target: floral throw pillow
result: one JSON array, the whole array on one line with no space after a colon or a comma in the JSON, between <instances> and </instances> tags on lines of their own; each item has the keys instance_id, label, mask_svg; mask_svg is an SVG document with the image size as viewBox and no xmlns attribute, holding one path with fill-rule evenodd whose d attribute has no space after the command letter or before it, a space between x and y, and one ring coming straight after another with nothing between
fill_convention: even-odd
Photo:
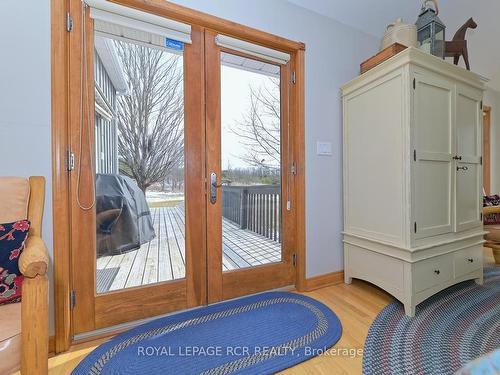
<instances>
[{"instance_id":1,"label":"floral throw pillow","mask_svg":"<svg viewBox=\"0 0 500 375\"><path fill-rule=\"evenodd\" d=\"M19 258L24 247L24 244L28 235L30 224L26 219L12 223L4 224L0 224L0 305L17 302L21 301L22 286L23 276L20 271L18 266Z\"/></svg>"}]
</instances>

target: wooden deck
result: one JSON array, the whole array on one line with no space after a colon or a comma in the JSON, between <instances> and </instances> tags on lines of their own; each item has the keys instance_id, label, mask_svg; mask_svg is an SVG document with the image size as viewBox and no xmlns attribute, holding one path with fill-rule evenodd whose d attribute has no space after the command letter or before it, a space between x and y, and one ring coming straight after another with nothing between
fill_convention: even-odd
<instances>
[{"instance_id":1,"label":"wooden deck","mask_svg":"<svg viewBox=\"0 0 500 375\"><path fill-rule=\"evenodd\" d=\"M97 284L101 286L98 293L177 279L185 277L185 225L183 205L169 208L152 208L151 212L156 235L155 239L144 245L139 249L121 255L100 257L97 261ZM281 261L281 245L277 242L248 230L242 230L235 223L223 218L223 270L230 270Z\"/></svg>"}]
</instances>

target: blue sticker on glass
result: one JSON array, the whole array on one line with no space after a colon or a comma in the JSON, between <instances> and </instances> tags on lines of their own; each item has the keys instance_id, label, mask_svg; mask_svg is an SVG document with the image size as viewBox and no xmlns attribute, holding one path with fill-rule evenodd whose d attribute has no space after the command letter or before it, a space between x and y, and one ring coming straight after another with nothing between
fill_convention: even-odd
<instances>
[{"instance_id":1,"label":"blue sticker on glass","mask_svg":"<svg viewBox=\"0 0 500 375\"><path fill-rule=\"evenodd\" d=\"M165 43L166 47L169 48L179 51L183 51L184 49L184 43L173 39L166 38Z\"/></svg>"}]
</instances>

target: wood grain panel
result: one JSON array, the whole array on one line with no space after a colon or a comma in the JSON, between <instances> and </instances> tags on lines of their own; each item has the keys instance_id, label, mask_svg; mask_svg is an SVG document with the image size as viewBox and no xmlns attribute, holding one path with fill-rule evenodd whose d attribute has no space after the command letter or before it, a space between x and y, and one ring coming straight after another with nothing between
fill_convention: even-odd
<instances>
[{"instance_id":1,"label":"wood grain panel","mask_svg":"<svg viewBox=\"0 0 500 375\"><path fill-rule=\"evenodd\" d=\"M205 80L204 57L204 31L199 26L192 26L192 44L185 46L184 58L185 106L185 175L186 214L185 221L187 296L187 307L193 307L206 303L207 297L206 240L205 169L204 157L205 153Z\"/></svg>"},{"instance_id":2,"label":"wood grain panel","mask_svg":"<svg viewBox=\"0 0 500 375\"><path fill-rule=\"evenodd\" d=\"M207 258L208 286L208 303L218 302L223 298L222 287L222 211L220 202L222 191L218 188L217 195L218 204L211 204L210 197L209 191L210 187L210 174L212 171L217 173L219 184L221 176L221 166L220 164L221 152L220 146L221 142L221 84L220 51L218 47L215 43L216 32L209 30L205 30L205 61L206 93L205 97L206 109L206 162L207 168L206 172L207 190L206 198L207 226Z\"/></svg>"},{"instance_id":3,"label":"wood grain panel","mask_svg":"<svg viewBox=\"0 0 500 375\"><path fill-rule=\"evenodd\" d=\"M224 272L223 277L223 292L222 299L226 300L233 298L291 285L294 283L294 275L292 267L283 261L282 263L257 266L244 269L234 270Z\"/></svg>"},{"instance_id":4,"label":"wood grain panel","mask_svg":"<svg viewBox=\"0 0 500 375\"><path fill-rule=\"evenodd\" d=\"M296 83L294 86L291 103L293 103L294 137L297 172L295 179L296 222L295 233L295 247L297 258L295 283L297 290L301 291L305 289L306 266L306 215L306 211L305 190L306 186L305 175L305 53L302 49L296 52L295 61Z\"/></svg>"},{"instance_id":5,"label":"wood grain panel","mask_svg":"<svg viewBox=\"0 0 500 375\"><path fill-rule=\"evenodd\" d=\"M306 279L306 291L310 291L329 286L339 284L344 282L344 271L337 271L339 272L334 272L326 274L320 275Z\"/></svg>"},{"instance_id":6,"label":"wood grain panel","mask_svg":"<svg viewBox=\"0 0 500 375\"><path fill-rule=\"evenodd\" d=\"M82 4L77 1L70 1L70 8L73 18L73 31L69 36L70 85L69 90L70 122L70 147L75 155L75 169L70 175L71 197L70 201L71 223L72 274L72 283L77 301L73 313L73 334L94 330L94 320L95 268L96 229L95 208L85 210L81 208L78 202L85 207L90 206L94 198L94 147L94 119L93 108L94 96L93 73L93 23L87 10L85 19L83 19ZM84 23L86 37L87 71L87 82L82 82L83 56L83 32L82 23ZM81 87L87 83L87 87Z\"/></svg>"},{"instance_id":7,"label":"wood grain panel","mask_svg":"<svg viewBox=\"0 0 500 375\"><path fill-rule=\"evenodd\" d=\"M407 46L402 45L398 43L394 43L362 63L361 62L360 69L360 73L362 74L373 68L378 65L392 57L407 48Z\"/></svg>"},{"instance_id":8,"label":"wood grain panel","mask_svg":"<svg viewBox=\"0 0 500 375\"><path fill-rule=\"evenodd\" d=\"M280 216L282 219L281 249L283 266L289 269L286 276L282 281L275 280L280 284L290 283L290 276L292 276L292 283L294 283L294 274L292 262L292 257L295 252L296 203L295 190L295 177L292 173L292 167L295 160L295 146L294 142L295 132L295 122L293 116L293 102L291 102L293 87L291 80L291 61L287 65L281 66L280 73L280 116L281 126L280 130L281 158L281 211ZM290 201L290 210L287 209L287 201Z\"/></svg>"},{"instance_id":9,"label":"wood grain panel","mask_svg":"<svg viewBox=\"0 0 500 375\"><path fill-rule=\"evenodd\" d=\"M58 353L66 350L70 347L71 323L71 318L69 302L70 280L70 241L69 234L70 230L69 211L69 180L66 168L66 159L68 147L68 99L69 95L68 76L68 47L69 37L64 24L65 15L68 9L68 2L64 0L52 0L51 5L51 86L52 150L52 200L53 222L54 290L55 308L55 339L54 351Z\"/></svg>"},{"instance_id":10,"label":"wood grain panel","mask_svg":"<svg viewBox=\"0 0 500 375\"><path fill-rule=\"evenodd\" d=\"M97 296L95 299L95 329L103 328L122 323L141 319L187 308L186 297L186 280L181 280L157 285L150 287L146 286L130 289L125 292L119 291Z\"/></svg>"},{"instance_id":11,"label":"wood grain panel","mask_svg":"<svg viewBox=\"0 0 500 375\"><path fill-rule=\"evenodd\" d=\"M23 282L23 293L21 307L21 319L23 323L23 328L21 334L22 345L21 368L22 374L36 374L42 375L47 374L48 370L47 366L49 349L48 344L48 279L46 275L39 275L33 278L26 277Z\"/></svg>"}]
</instances>

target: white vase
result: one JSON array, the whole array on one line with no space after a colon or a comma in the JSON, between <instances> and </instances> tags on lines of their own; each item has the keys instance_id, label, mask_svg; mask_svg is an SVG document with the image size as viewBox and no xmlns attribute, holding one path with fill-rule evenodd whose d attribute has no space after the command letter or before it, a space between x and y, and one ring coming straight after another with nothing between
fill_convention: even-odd
<instances>
[{"instance_id":1,"label":"white vase","mask_svg":"<svg viewBox=\"0 0 500 375\"><path fill-rule=\"evenodd\" d=\"M381 45L381 50L386 48L395 43L399 43L408 47L418 47L417 35L416 26L413 24L407 24L403 22L402 18L398 18L395 22L388 25L384 36Z\"/></svg>"}]
</instances>

